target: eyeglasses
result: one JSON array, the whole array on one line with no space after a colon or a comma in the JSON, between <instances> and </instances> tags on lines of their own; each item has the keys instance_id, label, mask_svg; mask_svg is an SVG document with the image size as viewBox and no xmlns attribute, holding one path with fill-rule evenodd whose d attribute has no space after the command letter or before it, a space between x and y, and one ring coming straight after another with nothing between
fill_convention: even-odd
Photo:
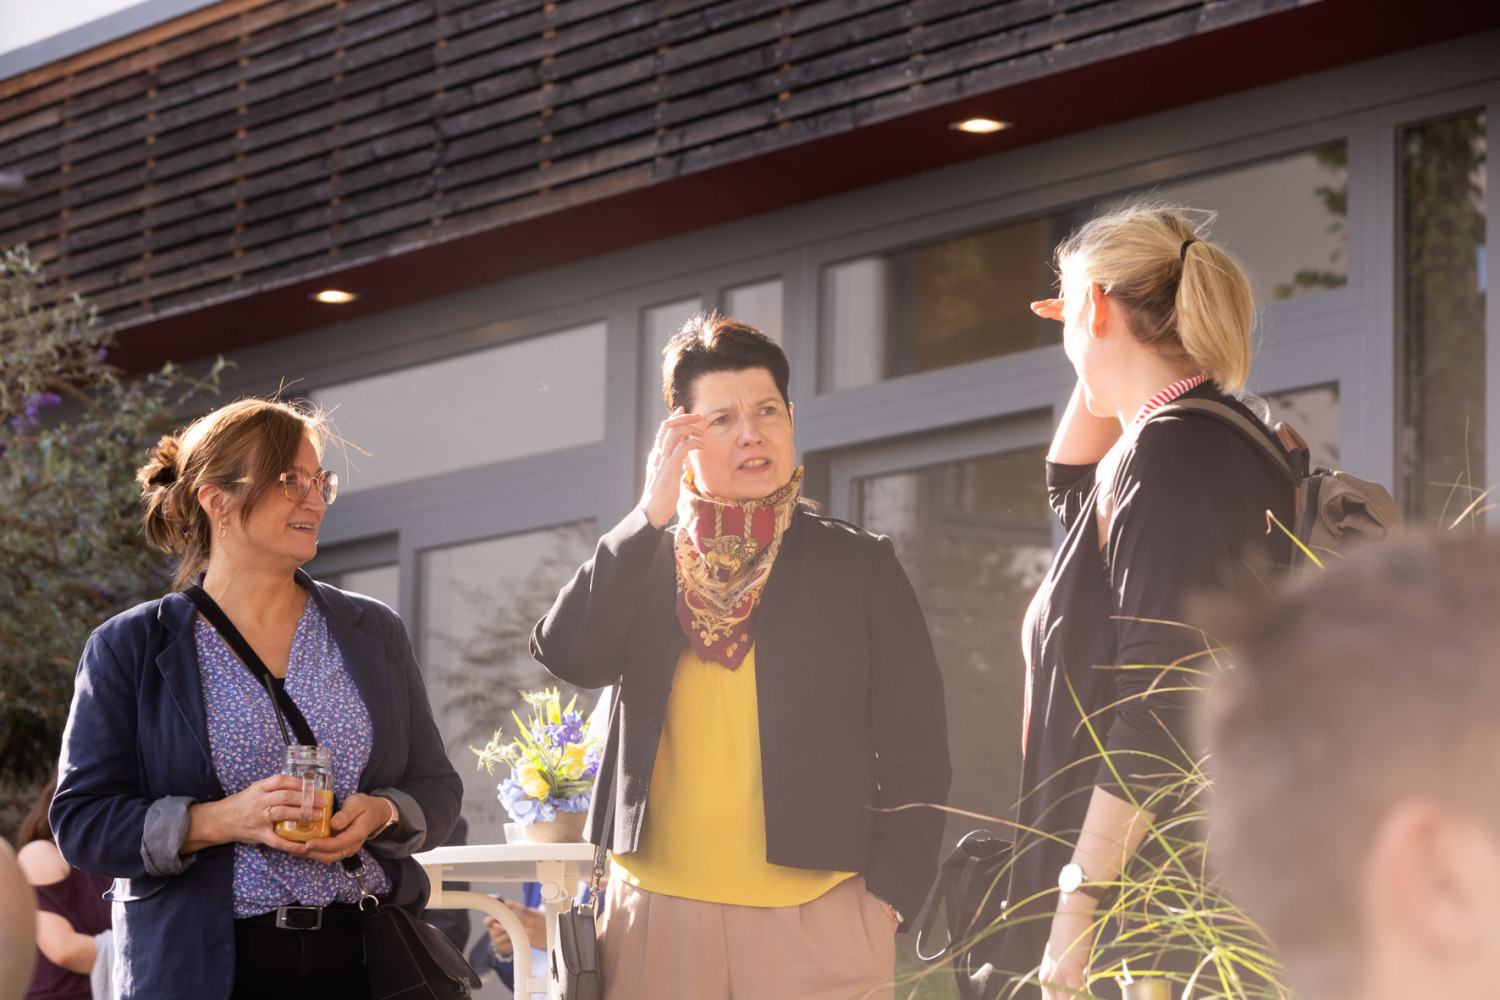
<instances>
[{"instance_id":1,"label":"eyeglasses","mask_svg":"<svg viewBox=\"0 0 1500 1000\"><path fill-rule=\"evenodd\" d=\"M279 478L285 497L294 502L302 502L315 485L325 505L332 505L336 500L339 482L337 473L324 469L315 477L300 469L293 469L281 474Z\"/></svg>"}]
</instances>

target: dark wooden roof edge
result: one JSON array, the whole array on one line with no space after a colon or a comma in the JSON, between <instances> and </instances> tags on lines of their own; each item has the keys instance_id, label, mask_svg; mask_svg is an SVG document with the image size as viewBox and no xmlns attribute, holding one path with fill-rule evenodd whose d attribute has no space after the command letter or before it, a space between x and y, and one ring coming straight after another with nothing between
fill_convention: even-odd
<instances>
[{"instance_id":1,"label":"dark wooden roof edge","mask_svg":"<svg viewBox=\"0 0 1500 1000\"><path fill-rule=\"evenodd\" d=\"M369 258L301 273L242 295L219 296L118 328L121 344L117 358L134 371L170 358L189 361L329 325L331 312L308 299L313 292L332 283L360 293L361 299L338 310L338 320L347 320L967 160L1102 125L1500 26L1500 5L1494 11L1446 11L1402 22L1403 0L1322 0L1313 4L1280 4L1272 15L1244 17L1221 29L979 93L954 95L932 107L871 122L861 119L834 134L573 204L541 204L525 216L405 253L373 253ZM944 129L946 121L998 107L1058 108L1042 119L979 141Z\"/></svg>"},{"instance_id":2,"label":"dark wooden roof edge","mask_svg":"<svg viewBox=\"0 0 1500 1000\"><path fill-rule=\"evenodd\" d=\"M264 4L267 0L221 0L215 3L122 35L52 62L0 78L0 100L28 91L85 71L208 25L237 16L242 12ZM314 0L323 5L333 5L338 0Z\"/></svg>"}]
</instances>

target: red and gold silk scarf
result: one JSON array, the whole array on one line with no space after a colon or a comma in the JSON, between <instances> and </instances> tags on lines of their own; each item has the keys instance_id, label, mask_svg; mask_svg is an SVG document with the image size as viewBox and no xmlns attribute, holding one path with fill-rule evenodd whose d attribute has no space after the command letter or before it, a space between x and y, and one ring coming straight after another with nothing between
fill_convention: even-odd
<instances>
[{"instance_id":1,"label":"red and gold silk scarf","mask_svg":"<svg viewBox=\"0 0 1500 1000\"><path fill-rule=\"evenodd\" d=\"M686 474L674 545L677 574L677 613L682 628L702 661L715 661L732 670L738 668L751 647L754 616L784 533L798 504L803 470L799 467L785 486L765 498L745 501L723 500L699 492L690 473Z\"/></svg>"}]
</instances>

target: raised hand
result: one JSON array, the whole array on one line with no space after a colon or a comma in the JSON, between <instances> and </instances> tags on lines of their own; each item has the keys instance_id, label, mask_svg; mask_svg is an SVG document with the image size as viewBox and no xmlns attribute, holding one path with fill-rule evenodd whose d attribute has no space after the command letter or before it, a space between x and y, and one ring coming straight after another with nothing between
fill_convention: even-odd
<instances>
[{"instance_id":1,"label":"raised hand","mask_svg":"<svg viewBox=\"0 0 1500 1000\"><path fill-rule=\"evenodd\" d=\"M679 497L683 472L689 454L701 446L700 416L686 412L683 407L678 407L660 426L648 460L646 479L640 505L648 520L654 527L661 528L665 526L675 511Z\"/></svg>"}]
</instances>

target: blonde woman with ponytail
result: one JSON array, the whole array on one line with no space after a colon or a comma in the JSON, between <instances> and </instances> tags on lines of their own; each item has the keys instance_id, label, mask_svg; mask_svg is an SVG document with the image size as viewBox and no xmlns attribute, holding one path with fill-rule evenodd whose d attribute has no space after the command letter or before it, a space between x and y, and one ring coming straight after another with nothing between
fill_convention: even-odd
<instances>
[{"instance_id":1,"label":"blonde woman with ponytail","mask_svg":"<svg viewBox=\"0 0 1500 1000\"><path fill-rule=\"evenodd\" d=\"M380 602L312 581L300 567L316 554L320 524L337 494L337 476L321 468L326 432L319 414L278 401L246 398L224 406L158 443L139 471L147 541L180 559L174 593L118 615L95 630L82 654L49 820L64 859L85 871L113 879L114 983L120 1000L251 1000L307 996L328 1000L369 998L355 883L339 862L358 857L366 886L383 900L420 912L429 886L412 853L442 842L458 818L462 786L445 753L401 619ZM332 801L310 800L313 820L304 824L302 782L283 773L287 741L273 706L273 690L300 713L331 770Z\"/></svg>"},{"instance_id":2,"label":"blonde woman with ponytail","mask_svg":"<svg viewBox=\"0 0 1500 1000\"><path fill-rule=\"evenodd\" d=\"M997 968L1036 975L1013 995L1059 1000L1084 990L1097 912L1138 852L1147 824L1172 804L1151 798L1192 744L1187 720L1198 695L1187 675L1126 667L1175 664L1204 650L1199 632L1165 623L1185 621L1184 598L1217 583L1228 565L1266 557L1284 566L1288 547L1266 537L1266 510L1289 520L1294 496L1288 482L1251 441L1218 420L1195 414L1158 412L1171 399L1213 398L1264 426L1238 398L1249 376L1254 312L1249 284L1234 258L1212 241L1186 208L1136 203L1088 222L1057 249L1062 297L1032 304L1037 315L1064 323L1064 349L1079 378L1047 457L1048 496L1069 532L1028 613L1023 636L1029 671L1019 823L1035 832L1020 836L1008 894L1012 909ZM1191 972L1198 958L1132 943L1120 952L1133 972ZM1087 984L1097 997L1118 997L1113 978Z\"/></svg>"}]
</instances>

